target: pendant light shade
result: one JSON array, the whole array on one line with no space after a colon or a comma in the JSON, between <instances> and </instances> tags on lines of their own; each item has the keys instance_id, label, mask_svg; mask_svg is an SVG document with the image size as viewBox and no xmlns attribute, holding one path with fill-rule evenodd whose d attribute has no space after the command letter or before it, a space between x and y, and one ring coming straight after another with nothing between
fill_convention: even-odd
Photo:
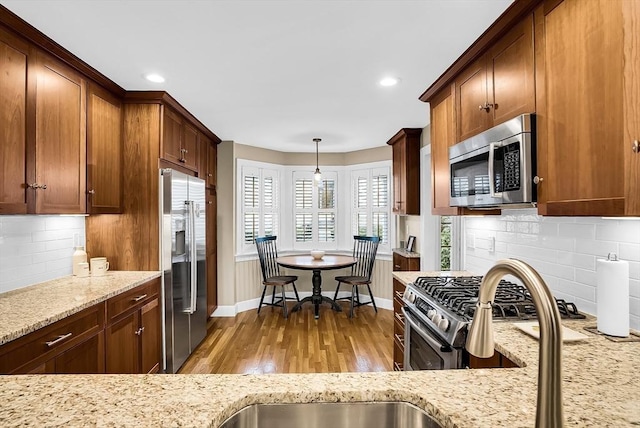
<instances>
[{"instance_id":1,"label":"pendant light shade","mask_svg":"<svg viewBox=\"0 0 640 428\"><path fill-rule=\"evenodd\" d=\"M316 169L314 174L314 178L316 182L320 182L322 178L322 177L321 173L319 169L318 156L318 143L322 140L319 138L314 138L313 141L315 142L316 146Z\"/></svg>"}]
</instances>

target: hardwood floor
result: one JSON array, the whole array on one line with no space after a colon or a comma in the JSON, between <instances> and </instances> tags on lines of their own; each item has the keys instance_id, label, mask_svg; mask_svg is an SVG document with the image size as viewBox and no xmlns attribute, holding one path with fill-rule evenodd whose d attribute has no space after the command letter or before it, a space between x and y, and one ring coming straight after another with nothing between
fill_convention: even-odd
<instances>
[{"instance_id":1,"label":"hardwood floor","mask_svg":"<svg viewBox=\"0 0 640 428\"><path fill-rule=\"evenodd\" d=\"M208 335L183 366L179 373L185 374L200 373L233 374L364 372L392 371L393 347L393 311L381 309L376 314L371 306L358 307L353 319L348 319L348 306L342 304L343 312L335 312L326 305L322 305L319 320L314 319L312 306L307 304L299 312L289 313L289 318L285 321L280 308L263 307L259 316L256 310L242 312L234 318L214 318L209 321Z\"/></svg>"}]
</instances>

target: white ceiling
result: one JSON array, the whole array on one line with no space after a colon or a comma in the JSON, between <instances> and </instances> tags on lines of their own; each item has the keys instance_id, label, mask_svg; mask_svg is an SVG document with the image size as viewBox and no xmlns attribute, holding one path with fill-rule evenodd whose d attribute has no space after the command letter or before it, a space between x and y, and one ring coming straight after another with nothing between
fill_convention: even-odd
<instances>
[{"instance_id":1,"label":"white ceiling","mask_svg":"<svg viewBox=\"0 0 640 428\"><path fill-rule=\"evenodd\" d=\"M315 148L312 137L321 137L320 152L343 152L381 146L402 127L424 127L428 122L428 105L417 100L421 94L510 4L512 0L367 0L353 1L288 0L184 1L118 0L0 0L2 4L124 88L130 90L165 89L223 140L289 152L313 152ZM394 87L381 87L377 82L386 75L400 77L401 83ZM163 85L147 82L142 75L156 71L167 78Z\"/></svg>"}]
</instances>

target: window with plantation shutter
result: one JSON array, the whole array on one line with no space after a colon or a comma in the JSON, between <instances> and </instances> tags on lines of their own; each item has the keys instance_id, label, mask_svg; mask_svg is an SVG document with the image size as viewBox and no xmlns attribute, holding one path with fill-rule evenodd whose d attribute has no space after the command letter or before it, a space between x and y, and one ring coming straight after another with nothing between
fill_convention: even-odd
<instances>
[{"instance_id":1,"label":"window with plantation shutter","mask_svg":"<svg viewBox=\"0 0 640 428\"><path fill-rule=\"evenodd\" d=\"M241 251L251 251L255 248L254 239L259 236L273 236L278 234L279 205L278 200L278 171L270 169L248 166L243 166L241 170L241 187L240 192L242 200L241 205L242 210L241 219Z\"/></svg>"},{"instance_id":2,"label":"window with plantation shutter","mask_svg":"<svg viewBox=\"0 0 640 428\"><path fill-rule=\"evenodd\" d=\"M380 236L380 249L390 250L390 189L389 168L375 168L352 171L352 200L354 200L352 230L354 234L362 236Z\"/></svg>"},{"instance_id":3,"label":"window with plantation shutter","mask_svg":"<svg viewBox=\"0 0 640 428\"><path fill-rule=\"evenodd\" d=\"M295 171L293 175L294 201L294 248L302 249L315 248L335 248L337 237L337 222L336 215L337 201L337 173L323 170L321 182L316 182L311 171Z\"/></svg>"}]
</instances>

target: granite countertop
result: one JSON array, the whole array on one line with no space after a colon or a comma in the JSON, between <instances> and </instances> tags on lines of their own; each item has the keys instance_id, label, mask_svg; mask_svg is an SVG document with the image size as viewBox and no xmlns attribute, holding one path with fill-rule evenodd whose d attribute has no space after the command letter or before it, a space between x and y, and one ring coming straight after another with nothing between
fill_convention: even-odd
<instances>
[{"instance_id":1,"label":"granite countertop","mask_svg":"<svg viewBox=\"0 0 640 428\"><path fill-rule=\"evenodd\" d=\"M531 427L535 425L538 357L538 342L520 331L508 322L495 322L494 326L497 349L522 368L404 372L262 375L66 375L0 376L0 426L164 426L216 427L235 412L247 405L257 403L365 401L406 401L424 409L445 427ZM640 425L640 342L617 343L582 329L586 325L596 324L593 318L587 320L565 321L564 325L589 336L588 340L563 344L563 394L565 426L588 427L620 427ZM409 282L426 272L394 273L398 279Z\"/></svg>"},{"instance_id":2,"label":"granite countertop","mask_svg":"<svg viewBox=\"0 0 640 428\"><path fill-rule=\"evenodd\" d=\"M404 257L407 258L420 258L420 254L416 252L410 252L403 248L395 248L391 250L393 251L392 252L399 254Z\"/></svg>"},{"instance_id":3,"label":"granite countertop","mask_svg":"<svg viewBox=\"0 0 640 428\"><path fill-rule=\"evenodd\" d=\"M20 337L101 302L159 276L160 271L109 271L105 276L81 278L68 276L0 294L0 345L16 339Z\"/></svg>"}]
</instances>

